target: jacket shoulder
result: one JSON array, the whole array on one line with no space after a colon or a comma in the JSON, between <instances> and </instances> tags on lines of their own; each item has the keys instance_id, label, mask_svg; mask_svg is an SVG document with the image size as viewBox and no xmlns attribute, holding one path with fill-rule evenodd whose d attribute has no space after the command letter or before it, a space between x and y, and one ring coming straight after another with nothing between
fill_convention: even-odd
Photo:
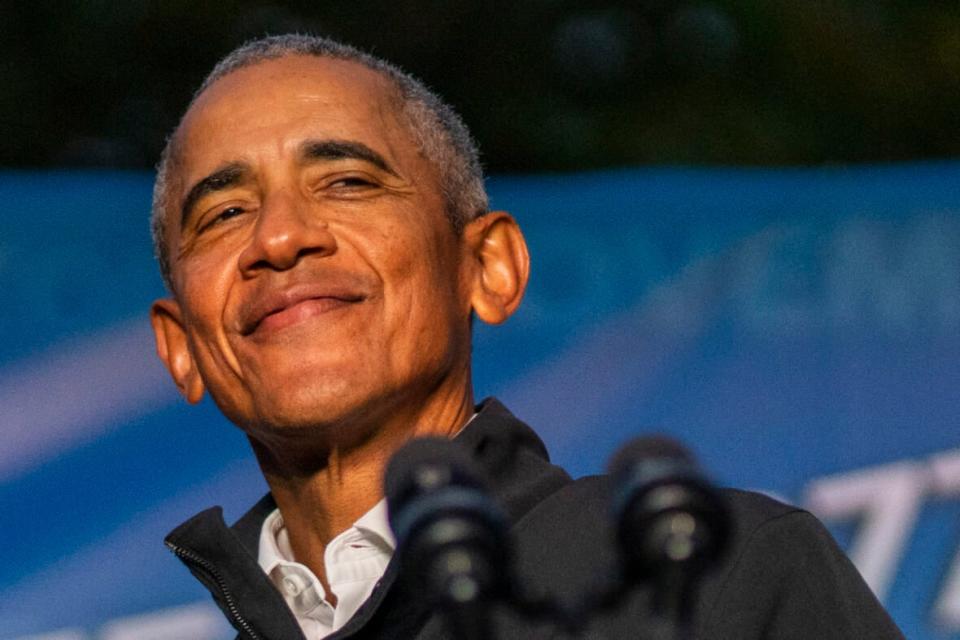
<instances>
[{"instance_id":1,"label":"jacket shoulder","mask_svg":"<svg viewBox=\"0 0 960 640\"><path fill-rule=\"evenodd\" d=\"M807 511L752 492L727 489L724 493L733 516L733 535L727 553L717 568L704 579L697 603L698 638L740 640L744 638L774 638L781 640L868 638L872 640L902 639L902 634L870 590L852 563L819 520Z\"/></svg>"},{"instance_id":2,"label":"jacket shoulder","mask_svg":"<svg viewBox=\"0 0 960 640\"><path fill-rule=\"evenodd\" d=\"M743 640L754 638L793 640L856 638L899 639L903 637L825 527L810 512L754 492L726 489L720 491L732 515L732 533L727 550L716 566L704 576L693 602L698 638L714 640ZM514 527L518 574L534 595L549 594L569 602L605 583L619 579L622 568L610 506L614 485L608 476L591 476L566 484L531 509ZM627 620L629 610L641 611L649 607L649 584L639 585L622 614L613 621L614 626Z\"/></svg>"}]
</instances>

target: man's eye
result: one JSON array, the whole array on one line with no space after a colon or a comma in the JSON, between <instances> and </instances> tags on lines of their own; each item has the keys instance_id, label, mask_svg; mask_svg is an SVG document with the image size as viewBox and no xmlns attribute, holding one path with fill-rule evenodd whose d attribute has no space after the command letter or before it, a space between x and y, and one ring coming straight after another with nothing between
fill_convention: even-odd
<instances>
[{"instance_id":1,"label":"man's eye","mask_svg":"<svg viewBox=\"0 0 960 640\"><path fill-rule=\"evenodd\" d=\"M369 180L365 178L357 176L350 176L339 178L328 185L329 188L360 188L373 186L373 183Z\"/></svg>"},{"instance_id":2,"label":"man's eye","mask_svg":"<svg viewBox=\"0 0 960 640\"><path fill-rule=\"evenodd\" d=\"M218 220L225 220L234 217L240 214L244 211L241 207L234 206L236 207L230 207L221 212L216 218Z\"/></svg>"},{"instance_id":3,"label":"man's eye","mask_svg":"<svg viewBox=\"0 0 960 640\"><path fill-rule=\"evenodd\" d=\"M200 231L202 231L244 213L245 210L241 207L237 206L233 206L225 209L213 216L200 227Z\"/></svg>"}]
</instances>

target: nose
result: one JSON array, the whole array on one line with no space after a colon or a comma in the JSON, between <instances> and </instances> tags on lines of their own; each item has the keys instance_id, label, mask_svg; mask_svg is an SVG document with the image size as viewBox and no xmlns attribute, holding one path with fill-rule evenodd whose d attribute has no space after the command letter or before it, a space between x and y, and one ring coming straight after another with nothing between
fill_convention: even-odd
<instances>
[{"instance_id":1,"label":"nose","mask_svg":"<svg viewBox=\"0 0 960 640\"><path fill-rule=\"evenodd\" d=\"M324 217L304 203L294 194L281 190L262 199L253 233L247 245L238 257L238 267L244 275L251 276L260 270L268 269L282 271L292 268L301 259L309 255L322 256L336 252L336 241Z\"/></svg>"}]
</instances>

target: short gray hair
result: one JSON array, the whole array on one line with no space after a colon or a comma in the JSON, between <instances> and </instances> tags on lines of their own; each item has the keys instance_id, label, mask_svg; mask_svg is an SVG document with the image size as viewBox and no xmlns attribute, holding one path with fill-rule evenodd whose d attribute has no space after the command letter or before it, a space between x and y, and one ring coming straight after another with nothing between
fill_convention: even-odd
<instances>
[{"instance_id":1,"label":"short gray hair","mask_svg":"<svg viewBox=\"0 0 960 640\"><path fill-rule=\"evenodd\" d=\"M328 38L309 35L289 34L265 37L245 43L220 60L195 93L189 106L212 84L234 71L266 61L292 55L300 55L356 62L388 79L396 88L402 112L419 149L438 171L447 215L458 235L469 221L487 212L489 206L478 149L467 127L454 109L419 80L390 63L353 47ZM151 229L155 254L166 286L173 293L170 255L167 240L167 215L171 205L170 181L175 171L178 126L167 140L158 163L152 202Z\"/></svg>"}]
</instances>

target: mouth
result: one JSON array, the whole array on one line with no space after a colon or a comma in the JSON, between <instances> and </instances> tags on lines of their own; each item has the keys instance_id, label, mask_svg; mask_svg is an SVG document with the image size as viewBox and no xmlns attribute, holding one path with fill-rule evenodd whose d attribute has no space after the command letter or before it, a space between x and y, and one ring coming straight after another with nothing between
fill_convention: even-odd
<instances>
[{"instance_id":1,"label":"mouth","mask_svg":"<svg viewBox=\"0 0 960 640\"><path fill-rule=\"evenodd\" d=\"M274 293L256 297L252 303L241 313L240 332L242 336L262 335L275 332L300 323L310 318L326 314L364 301L366 296L358 292L311 286L298 286Z\"/></svg>"}]
</instances>

